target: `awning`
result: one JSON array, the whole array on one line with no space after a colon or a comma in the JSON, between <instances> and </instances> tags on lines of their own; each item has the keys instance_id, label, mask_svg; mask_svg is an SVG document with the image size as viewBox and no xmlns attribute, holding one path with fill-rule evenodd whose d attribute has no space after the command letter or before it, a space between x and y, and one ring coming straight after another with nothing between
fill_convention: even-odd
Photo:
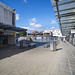
<instances>
[{"instance_id":1,"label":"awning","mask_svg":"<svg viewBox=\"0 0 75 75\"><path fill-rule=\"evenodd\" d=\"M62 34L65 35L71 33L71 30L74 29L75 29L75 0L51 0L51 1L53 8L56 18L61 30Z\"/></svg>"},{"instance_id":2,"label":"awning","mask_svg":"<svg viewBox=\"0 0 75 75\"><path fill-rule=\"evenodd\" d=\"M16 27L9 25L5 25L0 23L0 29L13 31L19 32L22 31L26 31L28 30L23 28L17 27Z\"/></svg>"}]
</instances>

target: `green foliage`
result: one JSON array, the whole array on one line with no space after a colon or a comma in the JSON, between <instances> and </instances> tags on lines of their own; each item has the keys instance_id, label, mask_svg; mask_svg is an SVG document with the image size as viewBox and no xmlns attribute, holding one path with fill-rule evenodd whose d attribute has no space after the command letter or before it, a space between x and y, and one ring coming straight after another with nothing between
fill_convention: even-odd
<instances>
[{"instance_id":1,"label":"green foliage","mask_svg":"<svg viewBox=\"0 0 75 75\"><path fill-rule=\"evenodd\" d=\"M17 38L18 37L22 36L26 36L27 34L27 32L25 31L21 32L16 33Z\"/></svg>"}]
</instances>

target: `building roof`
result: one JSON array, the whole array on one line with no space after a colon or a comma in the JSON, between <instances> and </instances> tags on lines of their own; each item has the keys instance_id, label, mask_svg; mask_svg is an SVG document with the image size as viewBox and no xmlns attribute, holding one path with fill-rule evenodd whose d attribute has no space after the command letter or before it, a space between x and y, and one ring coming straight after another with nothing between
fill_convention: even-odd
<instances>
[{"instance_id":1,"label":"building roof","mask_svg":"<svg viewBox=\"0 0 75 75\"><path fill-rule=\"evenodd\" d=\"M1 2L0 1L0 6L4 8L4 9L8 9L7 10L12 12L15 13L17 12L13 10L15 9L13 9L6 5Z\"/></svg>"},{"instance_id":2,"label":"building roof","mask_svg":"<svg viewBox=\"0 0 75 75\"><path fill-rule=\"evenodd\" d=\"M71 30L74 29L75 29L75 0L57 0L57 3L55 0L51 0L51 1L55 15L58 22L60 28L63 35L71 33Z\"/></svg>"},{"instance_id":3,"label":"building roof","mask_svg":"<svg viewBox=\"0 0 75 75\"><path fill-rule=\"evenodd\" d=\"M22 31L26 31L28 30L23 28L17 27L16 27L9 25L5 25L0 23L0 29L13 31L19 32Z\"/></svg>"}]
</instances>

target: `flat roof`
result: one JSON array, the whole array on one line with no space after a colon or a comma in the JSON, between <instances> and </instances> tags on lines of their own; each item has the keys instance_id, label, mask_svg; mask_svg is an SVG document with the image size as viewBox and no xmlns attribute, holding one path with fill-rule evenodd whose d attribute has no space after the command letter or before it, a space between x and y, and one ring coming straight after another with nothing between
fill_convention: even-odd
<instances>
[{"instance_id":1,"label":"flat roof","mask_svg":"<svg viewBox=\"0 0 75 75\"><path fill-rule=\"evenodd\" d=\"M75 0L59 0L57 3L55 0L51 0L52 5L56 18L60 28L63 35L71 33L71 30L74 29L75 29Z\"/></svg>"},{"instance_id":2,"label":"flat roof","mask_svg":"<svg viewBox=\"0 0 75 75\"><path fill-rule=\"evenodd\" d=\"M17 27L16 27L9 25L5 25L0 23L0 29L13 31L19 32L22 31L26 31L28 30L23 28Z\"/></svg>"}]
</instances>

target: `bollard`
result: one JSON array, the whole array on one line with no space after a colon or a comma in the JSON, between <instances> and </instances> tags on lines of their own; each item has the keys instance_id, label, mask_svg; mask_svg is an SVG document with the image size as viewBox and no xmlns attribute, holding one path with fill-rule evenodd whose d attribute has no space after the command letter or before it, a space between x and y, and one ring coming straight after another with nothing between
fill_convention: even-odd
<instances>
[{"instance_id":1,"label":"bollard","mask_svg":"<svg viewBox=\"0 0 75 75\"><path fill-rule=\"evenodd\" d=\"M23 48L23 41L20 41L20 48Z\"/></svg>"},{"instance_id":2,"label":"bollard","mask_svg":"<svg viewBox=\"0 0 75 75\"><path fill-rule=\"evenodd\" d=\"M52 51L56 51L56 49L57 43L56 45L57 41L55 40L51 41L50 42L50 50Z\"/></svg>"}]
</instances>

